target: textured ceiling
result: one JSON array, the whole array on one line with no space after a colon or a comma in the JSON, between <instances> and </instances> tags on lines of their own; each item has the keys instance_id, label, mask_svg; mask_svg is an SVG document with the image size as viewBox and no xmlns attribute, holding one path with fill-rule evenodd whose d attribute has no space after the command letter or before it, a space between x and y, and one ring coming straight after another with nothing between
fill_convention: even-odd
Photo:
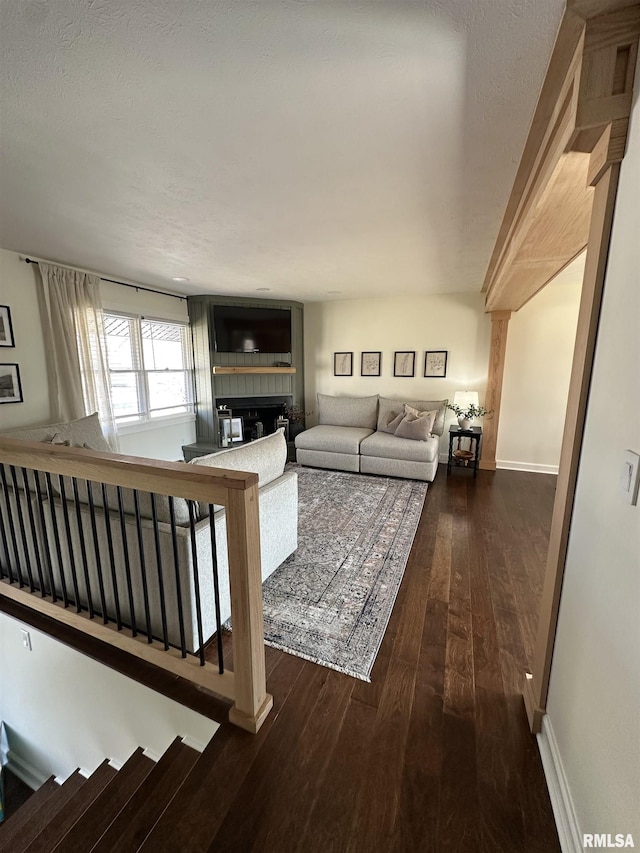
<instances>
[{"instance_id":1,"label":"textured ceiling","mask_svg":"<svg viewBox=\"0 0 640 853\"><path fill-rule=\"evenodd\" d=\"M0 25L2 89L0 239L1 247L176 291L252 295L261 287L265 296L312 300L403 294L480 291L564 6L562 0L191 0L2 0ZM175 285L172 276L188 276L189 284Z\"/></svg>"}]
</instances>

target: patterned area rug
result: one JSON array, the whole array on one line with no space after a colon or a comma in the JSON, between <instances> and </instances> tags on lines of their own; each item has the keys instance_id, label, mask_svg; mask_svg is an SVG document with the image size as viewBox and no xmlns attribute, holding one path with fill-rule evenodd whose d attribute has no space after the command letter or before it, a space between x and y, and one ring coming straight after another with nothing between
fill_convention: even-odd
<instances>
[{"instance_id":1,"label":"patterned area rug","mask_svg":"<svg viewBox=\"0 0 640 853\"><path fill-rule=\"evenodd\" d=\"M420 517L428 484L421 482L316 469L292 464L299 477L299 548L263 583L265 642L277 648L366 681L370 681L370 674L390 617Z\"/></svg>"}]
</instances>

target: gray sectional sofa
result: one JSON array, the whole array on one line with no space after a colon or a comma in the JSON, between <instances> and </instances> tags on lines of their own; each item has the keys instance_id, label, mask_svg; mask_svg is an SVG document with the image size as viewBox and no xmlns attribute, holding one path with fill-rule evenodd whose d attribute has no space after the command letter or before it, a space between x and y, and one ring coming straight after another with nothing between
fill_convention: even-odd
<instances>
[{"instance_id":1,"label":"gray sectional sofa","mask_svg":"<svg viewBox=\"0 0 640 853\"><path fill-rule=\"evenodd\" d=\"M430 482L435 478L439 459L439 437L443 434L448 400L428 401L396 400L377 396L357 397L341 397L317 394L319 423L296 437L296 458L301 464L317 467L422 480ZM434 413L432 417L425 419L430 428L418 422L418 413L423 416L427 413ZM419 428L412 432L413 425ZM419 438L406 435L423 436Z\"/></svg>"},{"instance_id":2,"label":"gray sectional sofa","mask_svg":"<svg viewBox=\"0 0 640 853\"><path fill-rule=\"evenodd\" d=\"M256 472L259 479L260 534L263 581L297 548L298 493L296 472L285 471L287 448L283 430L249 444L192 460L191 464ZM174 498L175 530L186 645L191 652L199 647L196 604L195 574L196 570L202 604L203 634L205 641L216 631L210 529L208 507L200 507L194 529L198 568L194 564L187 500ZM6 470L7 492L0 488L0 514L8 518L7 495L13 519L17 517L19 502L23 517L28 518L28 502L33 510L40 552L44 547L44 536L51 543L54 532L53 515L59 530L64 530L65 515L70 519L71 549L65 535L60 536L61 561L53 552L51 559L56 592L60 594L63 574L68 589L72 589L69 566L73 557L77 563L82 548L81 535L89 544L93 541L87 486L79 482L79 514L71 500L64 508L57 477L51 477L55 490L53 512L45 495L45 512L39 515L33 476L28 481L30 491L27 495L19 479L17 493ZM96 414L74 421L2 432L6 437L63 444L110 453ZM168 641L177 646L180 642L173 537L167 497L156 496L163 587L167 603ZM150 497L140 492L142 546L147 570L152 629L157 638L162 635L155 541ZM143 624L144 605L133 493L123 488L126 537L128 541L134 604L138 625ZM110 530L116 558L116 579L121 616L126 624L130 618L122 554L122 527L116 511L118 494L113 486L107 488L110 513ZM215 506L214 521L219 573L221 618L223 622L231 616L225 508ZM101 488L95 483L91 490L97 516L98 546L103 572L109 563ZM86 547L92 603L99 609L96 556L93 547ZM105 581L106 609L112 618L115 614L115 598L112 580L108 576ZM0 540L0 561L5 570L9 561L15 570L15 556L12 549L8 553ZM89 602L83 571L78 568L79 595L84 606ZM26 562L22 540L18 537L18 565L24 567ZM74 495L71 481L64 477L66 498ZM35 565L33 542L26 541L31 564ZM32 536L27 524L27 540Z\"/></svg>"}]
</instances>

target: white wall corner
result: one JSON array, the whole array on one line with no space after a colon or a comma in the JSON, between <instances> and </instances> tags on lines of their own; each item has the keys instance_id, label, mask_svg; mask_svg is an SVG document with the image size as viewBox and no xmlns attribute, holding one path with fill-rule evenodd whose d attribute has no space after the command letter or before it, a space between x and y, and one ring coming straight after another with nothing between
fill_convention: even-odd
<instances>
[{"instance_id":1,"label":"white wall corner","mask_svg":"<svg viewBox=\"0 0 640 853\"><path fill-rule=\"evenodd\" d=\"M558 833L561 849L565 853L582 853L583 849L582 838L569 787L562 763L561 757L549 715L543 717L541 733L537 735L538 745Z\"/></svg>"}]
</instances>

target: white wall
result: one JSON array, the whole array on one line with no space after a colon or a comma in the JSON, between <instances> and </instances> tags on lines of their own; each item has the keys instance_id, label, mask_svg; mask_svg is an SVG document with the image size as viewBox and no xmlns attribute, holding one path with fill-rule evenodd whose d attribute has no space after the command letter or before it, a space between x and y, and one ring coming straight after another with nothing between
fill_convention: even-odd
<instances>
[{"instance_id":1,"label":"white wall","mask_svg":"<svg viewBox=\"0 0 640 853\"><path fill-rule=\"evenodd\" d=\"M19 363L23 398L24 402L0 405L0 429L9 429L21 426L48 422L50 413L44 343L37 300L34 267L21 261L18 254L0 249L0 303L10 307L15 343L15 348L0 348L0 362Z\"/></svg>"},{"instance_id":2,"label":"white wall","mask_svg":"<svg viewBox=\"0 0 640 853\"><path fill-rule=\"evenodd\" d=\"M580 828L585 833L633 833L636 848L640 845L640 545L640 507L625 503L618 484L626 448L640 453L640 353L639 332L640 310L640 117L640 68L639 64L627 154L622 165L595 360L560 609L547 709Z\"/></svg>"},{"instance_id":3,"label":"white wall","mask_svg":"<svg viewBox=\"0 0 640 853\"><path fill-rule=\"evenodd\" d=\"M14 349L0 348L0 361L19 363L24 403L0 405L0 429L47 423L51 421L43 337L37 298L37 278L34 266L26 264L17 253L0 249L0 303L10 306L16 344ZM157 423L122 434L120 442L122 452L152 458L175 460L181 457L181 446L195 441L195 421L192 415L159 427ZM140 314L161 319L188 321L187 301L120 286L106 282L101 282L101 295L104 309Z\"/></svg>"},{"instance_id":4,"label":"white wall","mask_svg":"<svg viewBox=\"0 0 640 853\"><path fill-rule=\"evenodd\" d=\"M380 299L346 300L305 304L305 385L307 410L317 414L316 393L354 396L374 394L400 399L432 400L446 398L453 400L454 390L478 390L481 402L484 398L490 341L490 319L483 312L483 298L481 294L455 294L421 297L392 297ZM448 350L447 374L445 378L423 379L424 354L426 350ZM402 350L416 350L416 374L414 378L397 378L393 376L393 353ZM382 351L382 369L380 378L360 377L360 356L362 351ZM334 351L354 351L354 377L334 377L333 372L333 355ZM448 452L446 431L440 446L441 454ZM317 420L312 416L307 419L307 425L313 425ZM448 423L454 421L453 413L449 413Z\"/></svg>"},{"instance_id":5,"label":"white wall","mask_svg":"<svg viewBox=\"0 0 640 853\"><path fill-rule=\"evenodd\" d=\"M137 747L142 746L156 761L176 736L184 737L189 744L201 750L219 727L216 723L62 644L48 636L4 614L0 614L0 717L9 729L10 765L27 783L37 787L51 774L64 780L78 767L88 776L106 757L120 767ZM29 652L22 645L22 627L29 631L32 648Z\"/></svg>"},{"instance_id":6,"label":"white wall","mask_svg":"<svg viewBox=\"0 0 640 853\"><path fill-rule=\"evenodd\" d=\"M584 254L571 264L519 311L512 314L509 324L499 430L496 455L497 467L557 473L560 455L584 268Z\"/></svg>"}]
</instances>

